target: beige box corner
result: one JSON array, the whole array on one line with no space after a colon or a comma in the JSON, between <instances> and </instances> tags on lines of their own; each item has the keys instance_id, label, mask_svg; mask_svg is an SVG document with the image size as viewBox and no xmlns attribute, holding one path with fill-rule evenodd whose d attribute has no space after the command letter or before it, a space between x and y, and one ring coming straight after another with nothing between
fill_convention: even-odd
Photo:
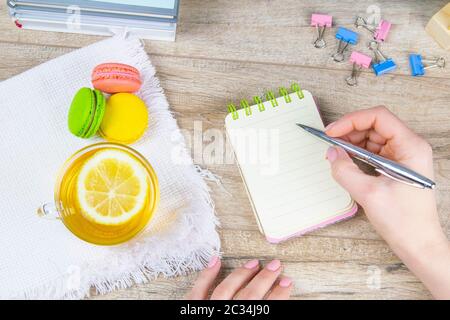
<instances>
[{"instance_id":1,"label":"beige box corner","mask_svg":"<svg viewBox=\"0 0 450 320\"><path fill-rule=\"evenodd\" d=\"M426 28L427 33L442 47L447 50L450 50L450 1L447 5L434 15L427 25Z\"/></svg>"}]
</instances>

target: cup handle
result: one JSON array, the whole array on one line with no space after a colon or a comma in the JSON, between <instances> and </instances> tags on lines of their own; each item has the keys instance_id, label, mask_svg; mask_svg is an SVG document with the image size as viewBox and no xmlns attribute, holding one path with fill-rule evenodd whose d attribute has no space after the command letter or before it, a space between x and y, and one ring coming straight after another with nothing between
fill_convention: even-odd
<instances>
[{"instance_id":1,"label":"cup handle","mask_svg":"<svg viewBox=\"0 0 450 320\"><path fill-rule=\"evenodd\" d=\"M55 204L51 203L46 203L40 207L37 211L37 215L42 218L50 220L59 220L60 218L60 216L57 208Z\"/></svg>"}]
</instances>

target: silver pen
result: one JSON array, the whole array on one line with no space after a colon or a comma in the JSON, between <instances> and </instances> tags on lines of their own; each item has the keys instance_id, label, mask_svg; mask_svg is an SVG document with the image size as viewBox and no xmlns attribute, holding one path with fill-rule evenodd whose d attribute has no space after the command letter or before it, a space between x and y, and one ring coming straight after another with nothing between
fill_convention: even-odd
<instances>
[{"instance_id":1,"label":"silver pen","mask_svg":"<svg viewBox=\"0 0 450 320\"><path fill-rule=\"evenodd\" d=\"M433 189L435 188L435 183L422 175L395 162L370 152L362 148L353 145L339 138L332 138L326 135L323 131L302 124L296 123L300 128L329 144L341 147L353 157L358 159L374 167L376 171L392 179L415 187Z\"/></svg>"}]
</instances>

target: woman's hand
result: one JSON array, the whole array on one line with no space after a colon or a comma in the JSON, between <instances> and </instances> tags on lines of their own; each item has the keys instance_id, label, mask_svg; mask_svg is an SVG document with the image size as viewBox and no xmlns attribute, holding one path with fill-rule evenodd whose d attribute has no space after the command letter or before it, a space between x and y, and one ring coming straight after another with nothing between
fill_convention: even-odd
<instances>
[{"instance_id":1,"label":"woman's hand","mask_svg":"<svg viewBox=\"0 0 450 320\"><path fill-rule=\"evenodd\" d=\"M212 290L211 297L212 300L255 300L266 299L270 300L285 299L289 298L293 286L291 278L283 277L279 280L278 279L282 271L282 267L279 260L274 260L261 269L258 260L251 260L241 267L236 269ZM206 269L201 272L193 288L186 297L186 299L193 300L203 300L208 299L209 293L213 287L221 267L221 262L218 257L214 257L211 261Z\"/></svg>"},{"instance_id":2,"label":"woman's hand","mask_svg":"<svg viewBox=\"0 0 450 320\"><path fill-rule=\"evenodd\" d=\"M393 180L384 176L373 176L363 173L354 163L343 149L334 147L328 150L327 157L331 164L333 176L338 183L348 191L351 195L363 208L369 220L394 251L405 263L425 284L436 297L450 298L450 248L449 243L441 228L436 206L435 192L431 190L415 188ZM433 167L432 150L429 144L413 132L384 106L354 112L327 126L326 133L332 137L339 137L375 153L400 163L413 170L433 180Z\"/></svg>"}]
</instances>

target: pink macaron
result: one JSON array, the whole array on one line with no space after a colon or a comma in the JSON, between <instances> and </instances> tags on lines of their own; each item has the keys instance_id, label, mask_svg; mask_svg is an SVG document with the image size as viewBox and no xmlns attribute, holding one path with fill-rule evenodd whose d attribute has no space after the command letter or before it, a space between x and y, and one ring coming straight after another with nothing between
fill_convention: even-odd
<instances>
[{"instance_id":1,"label":"pink macaron","mask_svg":"<svg viewBox=\"0 0 450 320\"><path fill-rule=\"evenodd\" d=\"M92 81L94 88L106 93L131 93L136 92L140 89L142 82L140 78L140 72L135 68L126 64L116 63L104 63L95 67L92 73Z\"/></svg>"}]
</instances>

